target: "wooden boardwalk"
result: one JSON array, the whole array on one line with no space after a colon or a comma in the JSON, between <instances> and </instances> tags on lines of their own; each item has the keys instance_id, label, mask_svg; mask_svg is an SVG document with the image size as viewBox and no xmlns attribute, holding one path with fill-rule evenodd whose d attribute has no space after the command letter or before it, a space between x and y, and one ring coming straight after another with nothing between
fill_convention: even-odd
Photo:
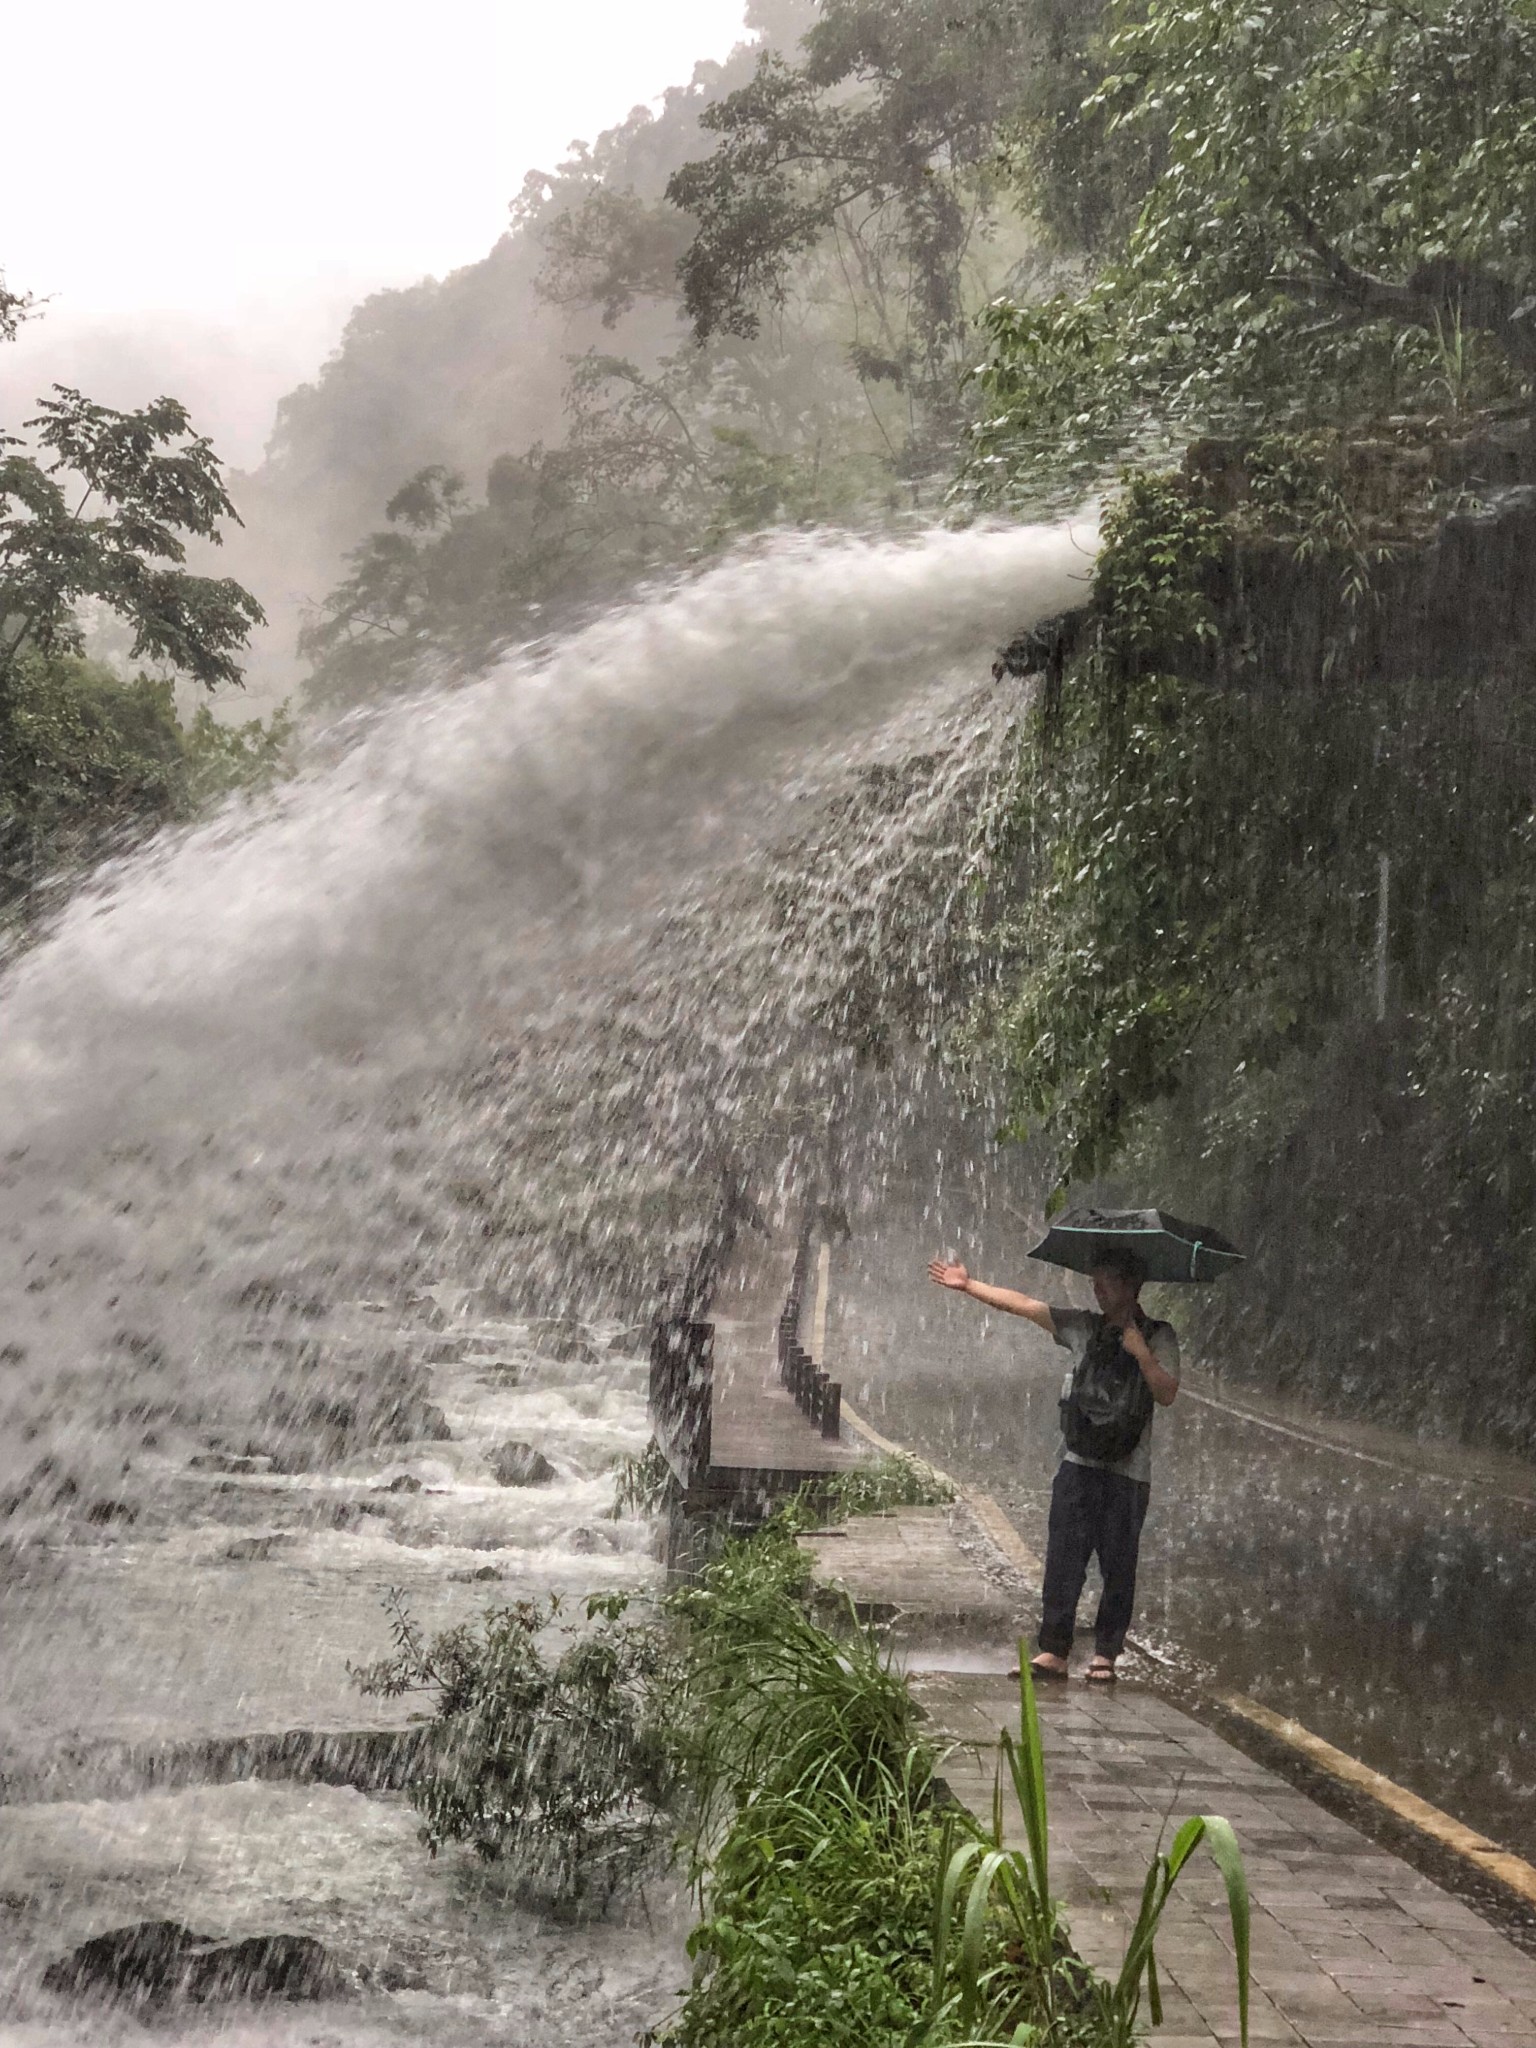
<instances>
[{"instance_id":1,"label":"wooden boardwalk","mask_svg":"<svg viewBox=\"0 0 1536 2048\"><path fill-rule=\"evenodd\" d=\"M844 1434L830 1441L804 1416L780 1378L776 1328L789 1286L794 1263L793 1246L775 1245L743 1259L721 1285L713 1311L715 1329L712 1467L721 1471L780 1471L812 1477L845 1470L867 1459L868 1451L859 1440Z\"/></svg>"},{"instance_id":2,"label":"wooden boardwalk","mask_svg":"<svg viewBox=\"0 0 1536 2048\"><path fill-rule=\"evenodd\" d=\"M781 1378L778 1354L778 1325L795 1269L795 1244L785 1233L768 1242L753 1236L741 1242L717 1289L710 1316L714 1331L709 1408L709 1459L703 1471L676 1470L692 1510L767 1501L860 1465L872 1456L868 1443L845 1427L831 1439L803 1413Z\"/></svg>"}]
</instances>

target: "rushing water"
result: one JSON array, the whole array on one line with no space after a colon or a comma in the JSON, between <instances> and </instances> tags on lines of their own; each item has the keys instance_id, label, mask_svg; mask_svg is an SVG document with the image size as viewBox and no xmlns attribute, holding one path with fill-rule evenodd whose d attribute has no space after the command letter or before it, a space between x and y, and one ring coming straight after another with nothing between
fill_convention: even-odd
<instances>
[{"instance_id":1,"label":"rushing water","mask_svg":"<svg viewBox=\"0 0 1536 2048\"><path fill-rule=\"evenodd\" d=\"M300 1910L355 1953L367 1941L370 1858L385 1921L396 1889L428 1886L405 1815L342 1788L210 1787L135 1793L127 1745L368 1724L341 1667L384 1648L375 1593L399 1583L437 1620L585 1579L645 1583L643 1532L602 1522L612 1462L644 1432L640 1367L623 1328L681 1282L732 1178L817 1168L845 1111L855 1052L889 1001L918 1023L954 964L954 929L1007 753L1016 686L988 683L990 651L1012 632L1080 598L1092 533L1005 528L883 542L778 538L457 686L427 690L326 741L276 797L165 841L99 879L0 984L0 1277L9 1310L0 1361L0 1496L7 1502L0 1727L14 1803L0 1810L0 1876L18 1937L3 1994L39 2028L67 2027L36 1994L34 1961L55 1941L168 1909L269 1926ZM625 2040L681 1963L630 1929L607 2004L560 2004L596 1954L517 1933L448 1886L426 1917L470 1913L463 1969L439 1952L333 2037L567 2040ZM489 1464L502 1433L547 1452L556 1479L537 1495L495 1485ZM329 1867L303 1848L346 1814ZM400 1923L379 1946L430 1940ZM483 2006L447 2011L469 1981ZM540 1331L536 1308L579 1318Z\"/></svg>"}]
</instances>

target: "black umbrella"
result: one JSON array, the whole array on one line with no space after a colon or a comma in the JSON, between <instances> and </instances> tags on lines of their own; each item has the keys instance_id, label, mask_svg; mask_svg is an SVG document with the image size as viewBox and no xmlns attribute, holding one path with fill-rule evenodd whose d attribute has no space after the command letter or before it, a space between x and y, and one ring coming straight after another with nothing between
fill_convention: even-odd
<instances>
[{"instance_id":1,"label":"black umbrella","mask_svg":"<svg viewBox=\"0 0 1536 2048\"><path fill-rule=\"evenodd\" d=\"M1089 1273L1109 1246L1132 1250L1144 1264L1148 1280L1167 1282L1207 1282L1219 1277L1245 1258L1225 1237L1210 1227L1186 1223L1158 1209L1109 1211L1084 1206L1067 1210L1050 1225L1044 1238L1028 1256L1080 1273Z\"/></svg>"}]
</instances>

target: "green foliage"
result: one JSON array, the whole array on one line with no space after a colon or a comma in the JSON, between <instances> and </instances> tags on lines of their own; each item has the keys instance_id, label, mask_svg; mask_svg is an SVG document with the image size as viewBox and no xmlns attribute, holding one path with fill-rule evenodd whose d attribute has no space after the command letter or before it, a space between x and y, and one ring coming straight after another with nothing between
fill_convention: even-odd
<instances>
[{"instance_id":1,"label":"green foliage","mask_svg":"<svg viewBox=\"0 0 1536 2048\"><path fill-rule=\"evenodd\" d=\"M70 654L43 655L28 649L15 661L8 697L0 708L0 907L28 900L45 880L66 876L160 824L190 817L199 806L238 788L263 786L281 771L292 735L286 713L234 727L217 724L205 705L185 727L177 717L171 683L142 676L126 682L106 667Z\"/></svg>"},{"instance_id":2,"label":"green foliage","mask_svg":"<svg viewBox=\"0 0 1536 2048\"><path fill-rule=\"evenodd\" d=\"M422 1691L434 1696L435 1739L428 1766L410 1785L410 1799L422 1816L421 1836L433 1855L450 1842L465 1842L485 1861L511 1860L518 1877L551 1890L561 1902L606 1901L617 1884L644 1864L659 1844L673 1784L669 1743L655 1716L669 1650L656 1628L628 1620L626 1595L592 1595L585 1601L583 1627L561 1624L562 1600L489 1608L478 1618L425 1640L397 1593L387 1600L395 1643L394 1655L350 1673L361 1691L391 1697ZM539 1640L553 1626L567 1645L552 1662Z\"/></svg>"},{"instance_id":3,"label":"green foliage","mask_svg":"<svg viewBox=\"0 0 1536 2048\"><path fill-rule=\"evenodd\" d=\"M1370 942L1375 854L1393 848L1418 902L1444 901L1466 845L1407 824L1422 813L1409 792L1447 736L1434 718L1416 726L1350 657L1354 629L1369 620L1371 579L1382 561L1330 465L1332 447L1272 438L1248 446L1198 447L1182 471L1131 477L1106 520L1083 650L1060 683L1042 695L1021 761L1011 853L1028 882L994 939L1002 957L1000 997L976 1028L1001 1057L1011 1085L1011 1129L1041 1131L1052 1144L1061 1188L1106 1170L1140 1111L1179 1090L1200 1036L1242 996L1264 990L1268 1005L1241 1053L1252 1064L1278 1056L1314 1023L1359 997L1359 958ZM1310 612L1319 696L1307 713L1262 685L1269 659L1295 647L1290 605ZM1244 550L1261 546L1267 610L1245 620L1232 603ZM1242 486L1225 517L1214 506L1239 472Z\"/></svg>"},{"instance_id":4,"label":"green foliage","mask_svg":"<svg viewBox=\"0 0 1536 2048\"><path fill-rule=\"evenodd\" d=\"M1044 1768L1027 1662L1021 1686L1021 1731L999 1745L1025 1820L1027 1850L1005 1850L999 1797L990 1834L946 1797L918 1706L875 1635L852 1618L833 1636L807 1612L811 1564L796 1542L797 1516L782 1513L748 1539L729 1539L696 1580L669 1595L659 1624L630 1621L625 1595L593 1595L554 1662L540 1644L563 1611L559 1599L495 1609L426 1643L396 1594L390 1597L395 1654L352 1675L366 1693L434 1696L433 1745L410 1794L431 1852L460 1841L541 1881L566 1902L606 1897L652 1853L669 1813L680 1825L702 1914L689 1942L694 1981L664 2040L675 2048L952 2048L1032 2041L1044 2048L1130 2048L1143 1985L1158 2016L1153 1941L1169 1891L1195 1846L1207 1840L1227 1879L1246 2002L1246 1892L1232 1831L1219 1819L1188 1821L1153 1865L1120 1978L1104 1985L1074 1956L1048 1885ZM932 1489L931 1477L891 1464L880 1499Z\"/></svg>"},{"instance_id":5,"label":"green foliage","mask_svg":"<svg viewBox=\"0 0 1536 2048\"><path fill-rule=\"evenodd\" d=\"M987 2041L1091 2042L1100 2048L1132 2048L1144 1991L1153 2025L1162 2024L1161 1999L1155 1960L1156 1935L1177 1879L1198 1847L1205 1845L1223 1876L1233 1937L1241 2042L1248 2044L1250 1904L1242 1856L1230 1823L1218 1816L1193 1816L1182 1824L1165 1854L1160 1843L1149 1866L1120 1971L1113 1981L1099 1979L1072 1954L1049 1883L1049 1823L1043 1749L1027 1644L1020 1642L1020 1735L1002 1731L991 1836L977 1830L946 1857L935 1903L930 2014L933 2021L957 2005L959 2024L979 2048ZM1005 1847L1002 1783L1005 1768L1024 1825L1025 1847Z\"/></svg>"},{"instance_id":6,"label":"green foliage","mask_svg":"<svg viewBox=\"0 0 1536 2048\"><path fill-rule=\"evenodd\" d=\"M1436 404L1465 405L1520 394L1536 367L1536 18L1528 0L1436 0L1420 10L1360 4L1249 5L1247 0L1115 0L1108 17L1103 82L1084 110L1146 167L1141 209L1088 288L1031 307L999 302L988 315L972 482L1003 497L1031 485L1038 460L1079 472L1155 433L1345 420Z\"/></svg>"},{"instance_id":7,"label":"green foliage","mask_svg":"<svg viewBox=\"0 0 1536 2048\"><path fill-rule=\"evenodd\" d=\"M16 436L1 436L0 485L0 704L12 690L23 649L49 655L84 651L77 606L90 598L102 603L133 627L132 659L160 662L209 688L241 679L235 656L264 617L255 599L235 582L188 573L184 535L218 543L220 519L237 517L222 484L219 462L206 438L192 434L185 408L167 397L131 414L100 406L64 386L29 421L44 457L24 453Z\"/></svg>"},{"instance_id":8,"label":"green foliage","mask_svg":"<svg viewBox=\"0 0 1536 2048\"><path fill-rule=\"evenodd\" d=\"M186 766L186 801L194 810L236 791L257 791L270 788L288 768L296 731L294 718L284 703L265 720L255 719L234 724L217 721L207 705L199 706L189 725L181 728L183 753Z\"/></svg>"},{"instance_id":9,"label":"green foliage","mask_svg":"<svg viewBox=\"0 0 1536 2048\"><path fill-rule=\"evenodd\" d=\"M477 661L510 635L540 629L551 613L622 592L653 571L772 524L821 522L849 513L879 483L876 467L843 451L831 459L822 449L816 415L782 436L778 394L737 352L703 355L690 347L646 372L628 358L591 352L572 362L567 392L568 430L564 444L498 457L488 472L484 502L471 501L458 478L433 465L408 481L385 508L391 527L370 536L348 556L347 573L302 629L299 649L314 665L306 694L316 704L346 706L378 689L416 679L429 657ZM809 426L811 446L797 445L797 429Z\"/></svg>"},{"instance_id":10,"label":"green foliage","mask_svg":"<svg viewBox=\"0 0 1536 2048\"><path fill-rule=\"evenodd\" d=\"M1444 556L1424 547L1455 488L1463 445L1481 467L1497 435L1450 443L1406 421L1396 430L1195 443L1180 473L1137 477L1109 518L1092 605L1074 657L1040 691L1022 758L1007 866L1022 877L1003 923L990 929L999 995L974 1035L1008 1080L1012 1130L1038 1132L1050 1146L1059 1188L1111 1174L1115 1194L1218 1215L1253 1255L1240 1282L1188 1307L1202 1351L1234 1374L1323 1405L1530 1450L1536 1439L1530 1396L1530 1331L1536 1324L1536 1114L1526 1082L1536 1050L1528 935L1535 886L1530 779L1536 729L1522 658L1479 613L1502 615L1498 522L1466 519L1442 545L1467 547L1462 593L1424 644L1425 596ZM1470 1343L1484 1364L1463 1388L1399 1371L1399 1357L1464 1351ZM1384 1007L1376 1002L1379 862L1388 861Z\"/></svg>"},{"instance_id":11,"label":"green foliage","mask_svg":"<svg viewBox=\"0 0 1536 2048\"><path fill-rule=\"evenodd\" d=\"M765 527L879 520L941 490L952 464L972 315L1026 244L1025 230L998 215L997 138L1020 89L1026 0L836 0L773 23L776 42L744 47L653 116L643 111L553 172L531 175L499 260L435 290L362 309L339 361L283 408L274 470L291 470L301 440L332 476L342 443L348 476L379 463L376 414L416 423L399 434L401 475L428 449L454 448L391 497L386 526L351 549L342 578L309 619L300 646L312 665L311 700L339 707L407 682L430 663L460 667ZM431 480L485 458L484 501L467 491L448 504ZM538 356L552 384L543 405L512 406ZM539 306L513 308L513 281L536 259ZM438 336L446 365L418 352L425 332ZM548 351L567 348L557 396ZM517 370L495 350L517 335ZM427 477L420 521L406 520ZM557 345L547 306L563 316ZM679 348L678 318L694 330Z\"/></svg>"},{"instance_id":12,"label":"green foliage","mask_svg":"<svg viewBox=\"0 0 1536 2048\"><path fill-rule=\"evenodd\" d=\"M1181 678L1180 669L1203 653L1216 633L1207 580L1221 549L1220 527L1184 477L1134 478L1106 524L1096 576L1094 643L1057 703L1045 700L1024 760L1015 830L1030 882L1004 941L1014 964L1010 990L990 1022L1011 1079L1015 1131L1042 1125L1055 1142L1062 1180L1086 1177L1114 1151L1127 1113L1173 1086L1189 1039L1225 985L1220 974L1245 911L1219 856L1235 823L1251 827L1251 807L1263 794L1248 782L1208 776L1213 761L1230 756L1242 710L1221 692Z\"/></svg>"},{"instance_id":13,"label":"green foliage","mask_svg":"<svg viewBox=\"0 0 1536 2048\"><path fill-rule=\"evenodd\" d=\"M0 270L0 341L13 340L20 325L33 309L34 303L30 295L10 289L6 284L4 272Z\"/></svg>"},{"instance_id":14,"label":"green foliage","mask_svg":"<svg viewBox=\"0 0 1536 2048\"><path fill-rule=\"evenodd\" d=\"M616 1476L612 1518L655 1515L664 1508L674 1485L672 1473L661 1447L653 1438L640 1456L628 1456L621 1463Z\"/></svg>"},{"instance_id":15,"label":"green foliage","mask_svg":"<svg viewBox=\"0 0 1536 2048\"><path fill-rule=\"evenodd\" d=\"M1023 1850L1006 1848L1000 1796L989 1829L941 1798L938 1755L921 1731L913 1700L869 1631L855 1627L834 1641L805 1617L805 1564L782 1520L761 1535L733 1545L672 1606L688 1625L688 1719L696 1734L684 1774L700 1789L693 1843L704 1915L691 1940L696 1979L668 2040L686 2048L728 2040L745 2048L796 2048L802 2042L894 2048L1035 2041L1042 2048L1131 2048L1144 1989L1155 2021L1160 2017L1153 1944L1169 1892L1192 1852L1205 1841L1224 1873L1238 1951L1237 1981L1246 2041L1248 1904L1241 1860L1229 1824L1212 1816L1188 1821L1153 1862L1120 1974L1103 1982L1075 1956L1049 1885L1044 1764L1027 1655L1022 1666L1020 1735L1002 1734L998 1763L1012 1781L1026 1833Z\"/></svg>"},{"instance_id":16,"label":"green foliage","mask_svg":"<svg viewBox=\"0 0 1536 2048\"><path fill-rule=\"evenodd\" d=\"M695 1983L668 2039L686 2048L729 2040L743 2048L907 2041L925 1999L932 1896L945 1834L932 1801L936 1754L919 1732L916 1706L870 1634L860 1629L836 1640L810 1621L801 1602L810 1569L785 1529L729 1545L696 1585L673 1596L674 1611L688 1624L690 1745L684 1771L696 1789L695 1865L704 1911L689 1944L696 1963Z\"/></svg>"},{"instance_id":17,"label":"green foliage","mask_svg":"<svg viewBox=\"0 0 1536 2048\"><path fill-rule=\"evenodd\" d=\"M667 197L695 222L695 233L678 266L684 309L701 341L717 333L754 336L766 309L785 305L800 261L830 242L857 283L856 304L870 335L855 335L852 359L861 379L911 387L927 410L949 418L967 322L966 264L989 210L999 125L1016 100L1021 11L1016 0L943 0L829 0L804 38L798 63L765 51L750 83L706 109L701 125L722 138L713 155L687 164L668 182Z\"/></svg>"},{"instance_id":18,"label":"green foliage","mask_svg":"<svg viewBox=\"0 0 1536 2048\"><path fill-rule=\"evenodd\" d=\"M856 1516L888 1513L905 1506L945 1505L956 1499L953 1485L921 1461L905 1453L894 1453L836 1475L826 1483L810 1482L774 1512L774 1525L795 1532L820 1527Z\"/></svg>"}]
</instances>

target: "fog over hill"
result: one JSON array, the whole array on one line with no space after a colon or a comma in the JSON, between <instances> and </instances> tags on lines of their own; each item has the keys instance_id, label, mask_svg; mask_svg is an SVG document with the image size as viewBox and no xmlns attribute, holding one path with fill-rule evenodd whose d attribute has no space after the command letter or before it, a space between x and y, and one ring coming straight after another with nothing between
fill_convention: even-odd
<instances>
[{"instance_id":1,"label":"fog over hill","mask_svg":"<svg viewBox=\"0 0 1536 2048\"><path fill-rule=\"evenodd\" d=\"M258 706L291 690L300 675L293 644L306 607L318 604L334 581L345 552L382 521L385 503L413 473L436 463L458 471L478 493L496 456L564 440L570 360L596 348L647 366L686 338L675 305L643 300L607 328L597 307L554 303L538 287L549 258L544 236L551 220L597 185L657 203L673 170L702 151L699 115L709 104L748 81L763 48L791 46L813 17L806 0L761 0L747 10L748 36L725 63L700 62L689 81L632 114L548 174L531 170L508 229L482 259L444 276L374 293L352 308L336 345L314 378L286 387L276 401L260 461L244 463L232 486L246 529L229 535L219 566L257 589L271 618L251 661L247 685ZM244 445L251 425L243 413L230 419Z\"/></svg>"}]
</instances>

